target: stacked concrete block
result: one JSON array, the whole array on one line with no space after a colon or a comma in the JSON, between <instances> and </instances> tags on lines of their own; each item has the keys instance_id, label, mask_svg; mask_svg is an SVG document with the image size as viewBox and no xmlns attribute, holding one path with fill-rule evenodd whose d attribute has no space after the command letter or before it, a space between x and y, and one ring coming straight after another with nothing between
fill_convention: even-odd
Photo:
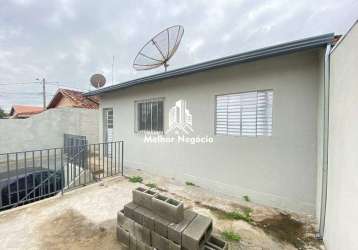
<instances>
[{"instance_id":1,"label":"stacked concrete block","mask_svg":"<svg viewBox=\"0 0 358 250\"><path fill-rule=\"evenodd\" d=\"M145 249L170 250L223 250L227 249L227 243L211 235L213 225L211 219L189 210L184 210L184 206L182 202L168 197L153 190L140 187L133 191L133 201L124 206L123 210L119 211L117 215L117 239L129 248L138 250Z\"/></svg>"},{"instance_id":2,"label":"stacked concrete block","mask_svg":"<svg viewBox=\"0 0 358 250\"><path fill-rule=\"evenodd\" d=\"M168 239L178 244L181 244L182 242L182 233L193 220L197 215L195 212L189 210L185 210L187 211L184 211L184 219L179 223L178 224L172 223L168 225Z\"/></svg>"},{"instance_id":3,"label":"stacked concrete block","mask_svg":"<svg viewBox=\"0 0 358 250\"><path fill-rule=\"evenodd\" d=\"M169 221L170 222L178 223L183 220L184 213L184 208L183 203L167 197L163 195L157 194L152 199L152 209L156 214Z\"/></svg>"},{"instance_id":4,"label":"stacked concrete block","mask_svg":"<svg viewBox=\"0 0 358 250\"><path fill-rule=\"evenodd\" d=\"M214 236L210 236L208 240L204 245L204 246L203 250L227 250L228 248L228 243Z\"/></svg>"},{"instance_id":5,"label":"stacked concrete block","mask_svg":"<svg viewBox=\"0 0 358 250\"><path fill-rule=\"evenodd\" d=\"M186 228L182 233L182 245L184 249L193 250L198 250L203 247L206 241L209 237L211 235L212 229L212 220L209 218L201 215L197 215L193 220Z\"/></svg>"}]
</instances>

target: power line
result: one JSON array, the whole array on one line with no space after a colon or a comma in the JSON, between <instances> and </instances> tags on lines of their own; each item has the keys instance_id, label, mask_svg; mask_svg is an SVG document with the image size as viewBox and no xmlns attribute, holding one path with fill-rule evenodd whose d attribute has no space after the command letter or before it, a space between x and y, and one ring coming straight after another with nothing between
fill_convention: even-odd
<instances>
[{"instance_id":1,"label":"power line","mask_svg":"<svg viewBox=\"0 0 358 250\"><path fill-rule=\"evenodd\" d=\"M0 95L41 95L44 93L40 92L0 92ZM47 95L51 95L53 94L49 94Z\"/></svg>"},{"instance_id":2,"label":"power line","mask_svg":"<svg viewBox=\"0 0 358 250\"><path fill-rule=\"evenodd\" d=\"M60 88L74 88L82 91L86 91L85 88L77 87L72 87L73 84L67 82L59 81L46 81L46 85L52 86ZM40 86L40 83L42 86L42 81L38 81L38 82L2 82L1 81L0 86L9 86L20 85L37 84Z\"/></svg>"},{"instance_id":3,"label":"power line","mask_svg":"<svg viewBox=\"0 0 358 250\"><path fill-rule=\"evenodd\" d=\"M0 82L0 85L20 85L35 84L41 84L41 81L36 81L34 82ZM47 82L47 84L54 85L59 84L59 82L57 81L50 81L52 82Z\"/></svg>"}]
</instances>

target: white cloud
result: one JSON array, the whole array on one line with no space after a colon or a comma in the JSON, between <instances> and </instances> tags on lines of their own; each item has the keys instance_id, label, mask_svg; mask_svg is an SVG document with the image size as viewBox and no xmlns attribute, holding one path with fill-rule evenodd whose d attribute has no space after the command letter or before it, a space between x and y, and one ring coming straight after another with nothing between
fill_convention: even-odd
<instances>
[{"instance_id":1,"label":"white cloud","mask_svg":"<svg viewBox=\"0 0 358 250\"><path fill-rule=\"evenodd\" d=\"M204 43L203 39L198 39L194 40L195 41L189 43L188 50L189 54L191 54L195 53L198 49L204 45Z\"/></svg>"},{"instance_id":2,"label":"white cloud","mask_svg":"<svg viewBox=\"0 0 358 250\"><path fill-rule=\"evenodd\" d=\"M329 32L343 33L357 17L358 5L354 0L333 1L335 0L302 1L274 0L270 1L254 0L250 1L238 0L214 0L210 1L200 0L191 0L171 1L165 0L141 1L126 1L110 0L100 3L95 0L61 0L45 1L23 0L2 0L0 11L0 82L9 81L32 81L38 77L45 77L51 81L59 81L64 85L87 90L89 76L96 72L103 72L110 83L111 75L112 56L116 56L115 75L116 82L132 79L163 71L161 67L152 71L137 72L132 69L132 62L137 52L146 41L164 28L177 24L183 25L185 29L183 40L176 54L170 61L170 69L172 69L223 56L286 41ZM8 106L15 102L41 104L41 98L23 98L19 95L17 99L12 97L1 97L0 104ZM28 89L13 85L5 89L20 93ZM57 88L49 86L49 92L53 93ZM4 88L0 85L0 92Z\"/></svg>"}]
</instances>

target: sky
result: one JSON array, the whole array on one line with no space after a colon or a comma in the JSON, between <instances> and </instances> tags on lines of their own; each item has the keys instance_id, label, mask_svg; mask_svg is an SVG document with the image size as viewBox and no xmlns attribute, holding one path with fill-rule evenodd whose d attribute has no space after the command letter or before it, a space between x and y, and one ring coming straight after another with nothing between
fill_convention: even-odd
<instances>
[{"instance_id":1,"label":"sky","mask_svg":"<svg viewBox=\"0 0 358 250\"><path fill-rule=\"evenodd\" d=\"M169 70L221 57L280 43L328 33L344 34L358 17L358 0L302 0L298 1L286 0L175 0L145 0L140 1L108 0L104 1L92 0L0 0L0 106L8 111L13 104L42 105L42 86L36 79L44 78L49 82L46 92L48 102L59 87L66 87L85 91L89 91L89 77L95 73L104 74L107 80L106 86L164 71L163 68L146 71L135 71L132 67L133 60L140 49L153 35L170 26L181 24L184 28L185 32L178 50L171 60ZM112 77L113 56L114 60L113 82Z\"/></svg>"}]
</instances>

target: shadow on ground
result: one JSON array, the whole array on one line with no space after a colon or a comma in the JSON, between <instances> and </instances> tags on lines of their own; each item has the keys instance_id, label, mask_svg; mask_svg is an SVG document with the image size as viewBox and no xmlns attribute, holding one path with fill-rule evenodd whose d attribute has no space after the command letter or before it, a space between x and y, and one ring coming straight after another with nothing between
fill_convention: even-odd
<instances>
[{"instance_id":1,"label":"shadow on ground","mask_svg":"<svg viewBox=\"0 0 358 250\"><path fill-rule=\"evenodd\" d=\"M45 222L39 226L39 235L41 235L40 244L40 249L54 249L58 250L81 249L104 249L108 250L115 249L122 249L121 246L116 239L115 232L115 219L103 222L97 225L93 223L77 211L72 209L70 210L66 210L60 215L50 220Z\"/></svg>"}]
</instances>

